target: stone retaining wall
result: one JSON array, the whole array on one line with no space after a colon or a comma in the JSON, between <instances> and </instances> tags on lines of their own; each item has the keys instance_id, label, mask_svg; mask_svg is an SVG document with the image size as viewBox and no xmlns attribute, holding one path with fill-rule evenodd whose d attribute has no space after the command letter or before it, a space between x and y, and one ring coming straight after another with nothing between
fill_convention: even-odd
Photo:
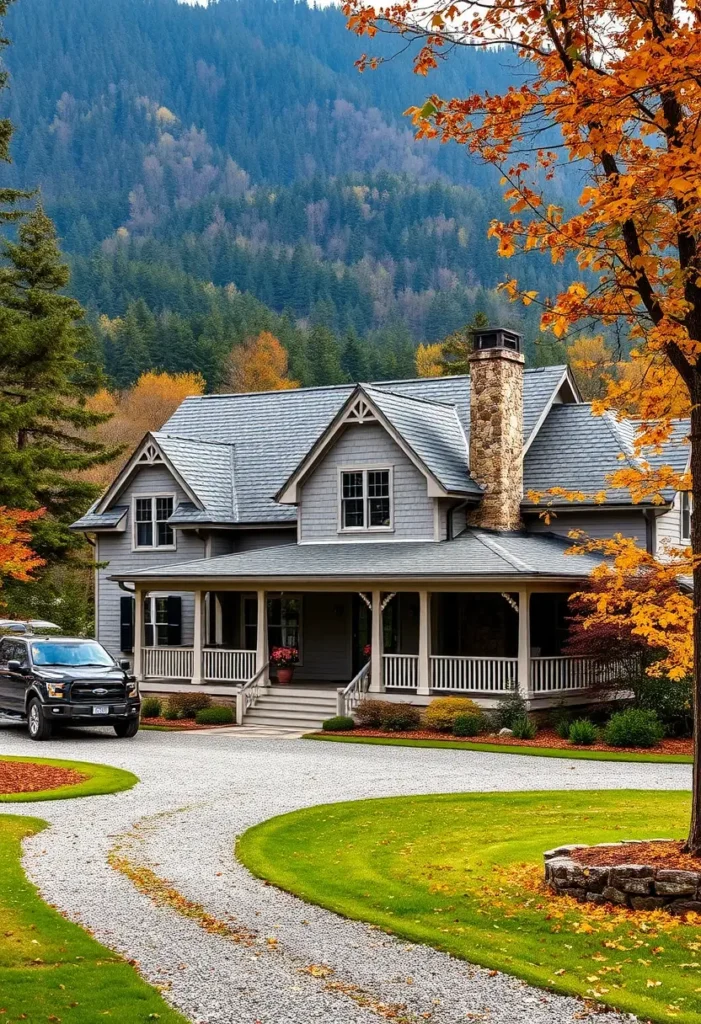
<instances>
[{"instance_id":1,"label":"stone retaining wall","mask_svg":"<svg viewBox=\"0 0 701 1024\"><path fill-rule=\"evenodd\" d=\"M590 848L581 844L560 847L544 853L546 883L557 894L573 897L580 901L601 904L609 903L638 910L664 909L672 913L681 914L692 911L701 913L701 872L673 869L636 863L618 864L611 867L581 864L571 856L575 851ZM639 841L629 841L625 843L597 844L602 848L630 846ZM656 840L664 843L670 840Z\"/></svg>"}]
</instances>

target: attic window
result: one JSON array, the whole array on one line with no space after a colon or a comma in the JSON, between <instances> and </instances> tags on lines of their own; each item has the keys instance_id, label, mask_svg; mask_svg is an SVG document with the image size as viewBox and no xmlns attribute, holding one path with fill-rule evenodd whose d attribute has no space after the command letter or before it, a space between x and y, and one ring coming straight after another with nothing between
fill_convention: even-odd
<instances>
[{"instance_id":1,"label":"attic window","mask_svg":"<svg viewBox=\"0 0 701 1024\"><path fill-rule=\"evenodd\" d=\"M167 521L173 513L174 499L172 495L134 498L134 549L163 547L170 548L175 548L174 531Z\"/></svg>"},{"instance_id":2,"label":"attic window","mask_svg":"<svg viewBox=\"0 0 701 1024\"><path fill-rule=\"evenodd\" d=\"M365 468L354 470L342 470L340 474L340 519L339 528L341 532L377 530L391 530L393 525L392 492L392 474L389 468Z\"/></svg>"}]
</instances>

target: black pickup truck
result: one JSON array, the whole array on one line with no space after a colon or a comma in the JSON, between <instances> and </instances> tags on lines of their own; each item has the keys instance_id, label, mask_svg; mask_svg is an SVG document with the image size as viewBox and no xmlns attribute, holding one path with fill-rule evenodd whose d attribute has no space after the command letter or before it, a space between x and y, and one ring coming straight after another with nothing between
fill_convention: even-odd
<instances>
[{"instance_id":1,"label":"black pickup truck","mask_svg":"<svg viewBox=\"0 0 701 1024\"><path fill-rule=\"evenodd\" d=\"M139 729L140 701L137 682L129 673L129 662L116 662L100 644L93 640L31 636L6 636L0 639L0 714L27 722L30 737L34 740L49 739L55 726L111 725L118 737L133 737Z\"/></svg>"}]
</instances>

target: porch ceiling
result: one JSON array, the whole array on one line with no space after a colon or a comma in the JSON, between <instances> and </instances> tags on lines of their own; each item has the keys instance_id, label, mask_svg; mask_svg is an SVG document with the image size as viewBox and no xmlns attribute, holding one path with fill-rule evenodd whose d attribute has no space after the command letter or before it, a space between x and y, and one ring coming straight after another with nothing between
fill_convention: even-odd
<instances>
[{"instance_id":1,"label":"porch ceiling","mask_svg":"<svg viewBox=\"0 0 701 1024\"><path fill-rule=\"evenodd\" d=\"M456 579L554 579L572 580L585 578L600 561L596 556L564 554L570 546L568 542L547 534L501 533L472 529L450 542L346 542L326 544L290 544L151 568L112 576L114 580L134 581L163 580L217 580L221 581L264 580L294 581L315 580L429 579L439 580Z\"/></svg>"}]
</instances>

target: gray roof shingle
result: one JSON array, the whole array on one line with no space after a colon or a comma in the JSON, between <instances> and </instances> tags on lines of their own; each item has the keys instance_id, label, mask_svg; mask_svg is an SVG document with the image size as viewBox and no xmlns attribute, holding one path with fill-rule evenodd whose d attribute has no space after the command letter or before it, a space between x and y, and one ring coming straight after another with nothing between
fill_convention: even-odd
<instances>
[{"instance_id":1,"label":"gray roof shingle","mask_svg":"<svg viewBox=\"0 0 701 1024\"><path fill-rule=\"evenodd\" d=\"M179 437L169 432L162 431L151 433L178 473L186 482L204 507L204 512L196 511L196 521L217 522L232 522L237 518L235 483L235 447L232 443Z\"/></svg>"},{"instance_id":2,"label":"gray roof shingle","mask_svg":"<svg viewBox=\"0 0 701 1024\"><path fill-rule=\"evenodd\" d=\"M586 577L602 559L592 555L568 555L569 542L547 534L498 533L470 528L451 542L390 542L282 545L147 569L116 575L114 579L173 578L202 578L235 579L274 578L283 581L302 581L306 578L369 579L380 577L399 578L468 578L499 577L514 579L529 577L579 579Z\"/></svg>"},{"instance_id":3,"label":"gray roof shingle","mask_svg":"<svg viewBox=\"0 0 701 1024\"><path fill-rule=\"evenodd\" d=\"M89 511L76 522L72 524L72 528L79 530L86 530L113 529L119 525L121 521L128 511L128 505L115 505L104 513L96 513L92 511L93 505Z\"/></svg>"},{"instance_id":4,"label":"gray roof shingle","mask_svg":"<svg viewBox=\"0 0 701 1024\"><path fill-rule=\"evenodd\" d=\"M618 422L612 413L594 417L588 404L554 405L526 454L524 462L524 491L527 497L529 491L544 492L553 487L585 492L587 499L576 504L596 504L593 495L606 490L606 504L631 504L631 497L628 490L609 488L607 481L609 475L626 466L640 466L633 451L634 425L631 421ZM682 443L686 429L681 421L661 455L650 456L649 461L654 464L685 465L689 447ZM548 504L572 506L565 498L554 498ZM668 491L664 496L670 501L672 496ZM640 504L651 504L650 499Z\"/></svg>"}]
</instances>

